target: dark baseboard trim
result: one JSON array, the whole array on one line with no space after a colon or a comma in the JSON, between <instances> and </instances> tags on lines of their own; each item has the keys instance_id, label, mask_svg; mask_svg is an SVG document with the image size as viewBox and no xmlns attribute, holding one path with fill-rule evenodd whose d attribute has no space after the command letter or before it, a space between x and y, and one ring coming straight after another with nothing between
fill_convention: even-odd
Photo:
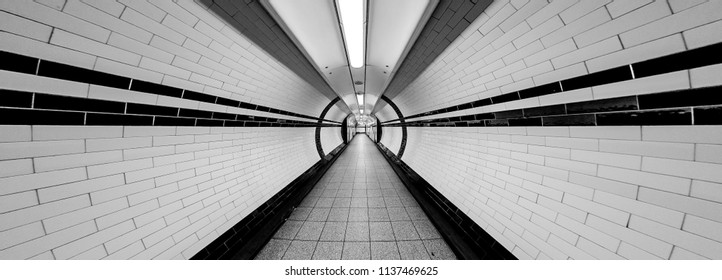
<instances>
[{"instance_id":1,"label":"dark baseboard trim","mask_svg":"<svg viewBox=\"0 0 722 280\"><path fill-rule=\"evenodd\" d=\"M407 188L436 227L449 246L459 259L474 260L514 260L518 259L445 197L382 144L377 142L377 147Z\"/></svg>"},{"instance_id":2,"label":"dark baseboard trim","mask_svg":"<svg viewBox=\"0 0 722 280\"><path fill-rule=\"evenodd\" d=\"M271 238L275 232L284 222L301 202L345 149L347 145L344 142L290 183L275 195L248 215L246 217L193 256L191 260L225 260L229 259L246 260L253 259Z\"/></svg>"}]
</instances>

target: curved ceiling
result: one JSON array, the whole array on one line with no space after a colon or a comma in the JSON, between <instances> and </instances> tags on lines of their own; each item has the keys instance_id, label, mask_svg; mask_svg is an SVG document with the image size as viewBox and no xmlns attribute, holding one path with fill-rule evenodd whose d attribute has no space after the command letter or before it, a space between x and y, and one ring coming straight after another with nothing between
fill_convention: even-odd
<instances>
[{"instance_id":1,"label":"curved ceiling","mask_svg":"<svg viewBox=\"0 0 722 280\"><path fill-rule=\"evenodd\" d=\"M358 114L361 108L367 114L371 112L385 89L393 78L395 72L436 6L439 0L363 0L366 13L366 47L364 68L350 68L346 54L346 47L336 2L332 0L261 0L264 6L309 60L312 61L317 70L329 85L354 113ZM354 93L364 93L363 104L359 104Z\"/></svg>"}]
</instances>

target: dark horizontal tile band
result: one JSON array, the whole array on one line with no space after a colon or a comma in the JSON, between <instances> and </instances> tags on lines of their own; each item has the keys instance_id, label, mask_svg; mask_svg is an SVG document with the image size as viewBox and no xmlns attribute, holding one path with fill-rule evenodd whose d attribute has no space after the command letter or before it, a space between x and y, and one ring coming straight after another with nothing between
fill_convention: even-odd
<instances>
[{"instance_id":1,"label":"dark horizontal tile band","mask_svg":"<svg viewBox=\"0 0 722 280\"><path fill-rule=\"evenodd\" d=\"M214 104L259 111L315 120L320 120L340 124L340 122L322 119L310 116L240 101L173 87L130 78L55 62L8 52L0 51L0 70L4 70L47 77L115 88L142 92Z\"/></svg>"},{"instance_id":2,"label":"dark horizontal tile band","mask_svg":"<svg viewBox=\"0 0 722 280\"><path fill-rule=\"evenodd\" d=\"M621 66L597 72L550 83L496 96L417 114L405 117L406 120L474 108L552 94L567 91L619 82L684 70L712 65L722 63L722 58L719 54L722 50L722 43L715 44L691 50ZM383 122L382 124L398 121L398 118Z\"/></svg>"},{"instance_id":3,"label":"dark horizontal tile band","mask_svg":"<svg viewBox=\"0 0 722 280\"><path fill-rule=\"evenodd\" d=\"M416 121L401 123L388 123L383 126L396 127L405 126L456 127L479 126L609 126L632 125L717 125L722 124L722 86L710 87L632 96L621 97L519 109Z\"/></svg>"},{"instance_id":4,"label":"dark horizontal tile band","mask_svg":"<svg viewBox=\"0 0 722 280\"><path fill-rule=\"evenodd\" d=\"M293 120L236 114L162 106L101 100L17 91L0 90L0 124L11 125L88 125L99 126L103 125L142 126L212 126L235 127L339 127L341 124Z\"/></svg>"}]
</instances>

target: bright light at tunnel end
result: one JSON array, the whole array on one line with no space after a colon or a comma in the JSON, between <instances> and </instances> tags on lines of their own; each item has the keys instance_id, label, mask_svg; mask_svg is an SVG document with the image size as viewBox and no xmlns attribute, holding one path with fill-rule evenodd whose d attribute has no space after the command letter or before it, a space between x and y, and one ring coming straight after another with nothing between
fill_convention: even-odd
<instances>
[{"instance_id":1,"label":"bright light at tunnel end","mask_svg":"<svg viewBox=\"0 0 722 280\"><path fill-rule=\"evenodd\" d=\"M339 8L341 21L347 49L350 65L354 68L359 68L364 66L364 57L363 24L364 20L363 5L363 0L339 0L337 1Z\"/></svg>"}]
</instances>

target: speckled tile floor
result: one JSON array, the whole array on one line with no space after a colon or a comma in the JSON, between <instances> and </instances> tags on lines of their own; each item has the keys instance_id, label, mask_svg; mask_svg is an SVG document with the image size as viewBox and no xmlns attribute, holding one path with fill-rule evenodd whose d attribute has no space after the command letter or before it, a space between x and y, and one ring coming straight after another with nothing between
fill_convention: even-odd
<instances>
[{"instance_id":1,"label":"speckled tile floor","mask_svg":"<svg viewBox=\"0 0 722 280\"><path fill-rule=\"evenodd\" d=\"M404 259L456 259L456 257L425 214L369 138L364 135L357 135L344 152L256 257L256 259L316 259L320 260L337 259L379 259L383 260Z\"/></svg>"}]
</instances>

